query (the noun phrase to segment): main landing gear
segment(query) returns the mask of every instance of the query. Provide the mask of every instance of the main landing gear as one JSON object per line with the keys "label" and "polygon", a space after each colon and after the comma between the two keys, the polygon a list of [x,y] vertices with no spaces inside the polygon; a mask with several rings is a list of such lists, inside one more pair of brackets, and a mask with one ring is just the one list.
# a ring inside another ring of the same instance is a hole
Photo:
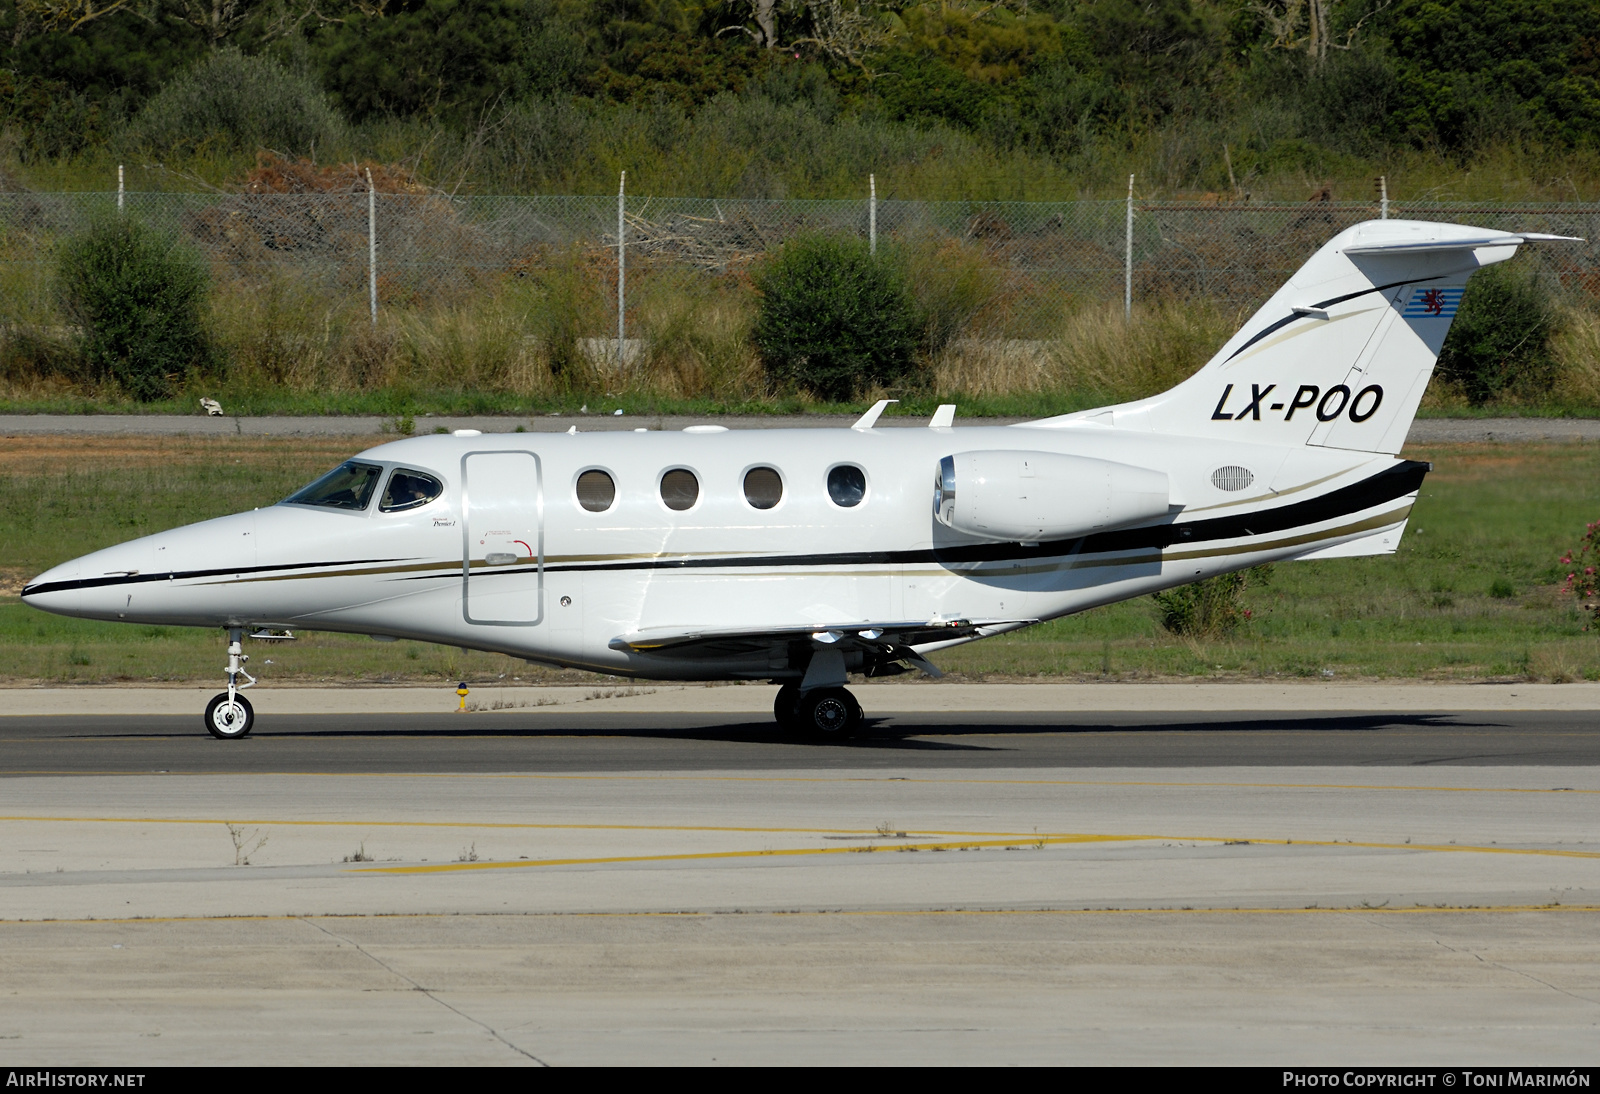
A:
{"label": "main landing gear", "polygon": [[798,685],[790,683],[780,688],[774,704],[775,718],[781,728],[821,740],[845,740],[852,736],[861,725],[863,712],[855,697],[844,687],[822,687],[802,692]]}
{"label": "main landing gear", "polygon": [[[211,735],[219,739],[229,740],[242,738],[249,734],[253,727],[254,715],[252,705],[239,692],[255,684],[257,680],[244,670],[243,665],[250,658],[242,653],[242,628],[229,628],[228,664],[225,670],[228,681],[227,691],[220,693],[211,699],[204,714],[204,725]],[[237,682],[241,675],[249,682],[241,685]]]}

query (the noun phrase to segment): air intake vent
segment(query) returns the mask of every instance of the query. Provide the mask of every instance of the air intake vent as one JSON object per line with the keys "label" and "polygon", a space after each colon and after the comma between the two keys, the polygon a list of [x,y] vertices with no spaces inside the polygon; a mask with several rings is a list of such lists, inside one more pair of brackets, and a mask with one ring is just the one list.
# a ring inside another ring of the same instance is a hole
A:
{"label": "air intake vent", "polygon": [[1231,492],[1243,490],[1251,485],[1254,479],[1253,473],[1245,467],[1234,465],[1217,468],[1211,475],[1211,480],[1218,489]]}

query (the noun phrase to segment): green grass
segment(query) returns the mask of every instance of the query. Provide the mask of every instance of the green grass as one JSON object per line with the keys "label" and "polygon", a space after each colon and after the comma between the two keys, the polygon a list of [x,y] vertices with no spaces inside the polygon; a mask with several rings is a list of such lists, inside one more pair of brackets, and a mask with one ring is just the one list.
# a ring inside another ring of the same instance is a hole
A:
{"label": "green grass", "polygon": [[[1254,619],[1231,640],[1202,643],[1163,633],[1148,598],[1126,602],[939,654],[936,662],[956,676],[1083,678],[1313,678],[1600,679],[1600,633],[1587,633],[1572,602],[1558,593],[1565,571],[1557,561],[1600,513],[1600,445],[1463,445],[1411,450],[1406,455],[1435,462],[1396,556],[1278,565],[1268,586],[1246,592]],[[11,586],[60,561],[140,534],[273,502],[367,442],[361,439],[119,438],[16,440],[0,458],[0,574]],[[13,595],[0,597],[0,680],[81,683],[215,680],[222,640],[216,632],[63,619],[27,608]],[[361,637],[306,633],[293,645],[253,645],[251,669],[267,681],[542,681],[583,677],[534,669],[514,659],[418,643],[376,643]]]}

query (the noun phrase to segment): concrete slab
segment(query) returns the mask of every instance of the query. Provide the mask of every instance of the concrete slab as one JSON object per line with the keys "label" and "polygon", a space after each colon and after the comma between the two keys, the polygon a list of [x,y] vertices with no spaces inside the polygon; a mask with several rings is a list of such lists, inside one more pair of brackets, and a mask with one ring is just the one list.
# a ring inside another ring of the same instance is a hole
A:
{"label": "concrete slab", "polygon": [[478,916],[26,924],[0,924],[0,1033],[9,1056],[35,1063],[129,1066],[194,1063],[447,1065],[690,1064],[1233,1064],[1506,1066],[1594,1064],[1600,946],[1590,915],[1551,913],[1302,914],[765,914],[672,916]]}

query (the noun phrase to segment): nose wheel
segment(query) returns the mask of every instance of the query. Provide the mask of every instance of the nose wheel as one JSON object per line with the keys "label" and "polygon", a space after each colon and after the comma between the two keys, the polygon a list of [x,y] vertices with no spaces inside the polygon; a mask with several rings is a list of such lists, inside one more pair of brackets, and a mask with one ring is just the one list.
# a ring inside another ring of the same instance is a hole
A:
{"label": "nose wheel", "polygon": [[[257,682],[242,667],[249,657],[242,654],[242,628],[229,628],[228,664],[225,669],[228,683],[227,690],[213,697],[206,707],[203,722],[208,732],[218,739],[229,740],[243,738],[253,729],[254,715],[252,705],[239,693]],[[242,675],[248,683],[239,684],[238,679]]]}
{"label": "nose wheel", "polygon": [[246,698],[237,694],[230,697],[229,693],[223,692],[212,698],[208,704],[204,716],[204,723],[209,733],[220,740],[238,739],[248,735],[253,727],[254,715],[252,706]]}
{"label": "nose wheel", "polygon": [[774,704],[775,717],[781,728],[819,740],[844,740],[854,735],[862,723],[863,712],[857,700],[847,689],[840,687],[817,688],[802,693],[794,684],[787,684],[780,688]]}

